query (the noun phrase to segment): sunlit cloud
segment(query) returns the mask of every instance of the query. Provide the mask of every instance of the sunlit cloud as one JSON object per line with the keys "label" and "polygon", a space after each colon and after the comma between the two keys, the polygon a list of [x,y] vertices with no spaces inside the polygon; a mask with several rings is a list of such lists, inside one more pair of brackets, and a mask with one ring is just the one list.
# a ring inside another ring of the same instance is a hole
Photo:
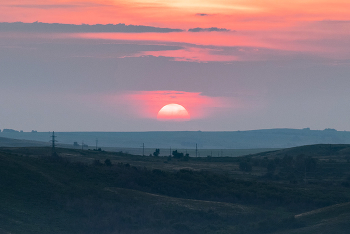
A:
{"label": "sunlit cloud", "polygon": [[[285,56],[289,54],[293,56],[297,53],[304,56],[315,56],[332,59],[337,58],[345,59],[350,57],[349,55],[350,49],[347,45],[350,37],[350,33],[345,30],[330,32],[320,26],[310,25],[305,24],[288,31],[282,31],[272,30],[269,32],[258,32],[254,31],[238,32],[202,32],[194,33],[188,32],[170,33],[164,34],[146,33],[141,35],[137,34],[110,34],[84,34],[74,35],[77,37],[91,39],[122,40],[133,41],[133,43],[148,43],[176,45],[183,47],[182,49],[158,52],[149,51],[132,54],[125,57],[138,57],[151,55],[157,57],[161,56],[173,58],[178,61],[233,61],[262,60],[276,60],[278,54]],[[234,48],[244,47],[240,54]],[[275,51],[268,56],[267,50]]]}
{"label": "sunlit cloud", "polygon": [[260,10],[260,8],[249,5],[247,5],[241,2],[237,1],[233,1],[227,2],[229,1],[215,0],[184,0],[170,1],[168,0],[160,2],[156,0],[133,0],[131,1],[136,3],[143,4],[158,4],[172,8],[198,9],[208,9],[211,11],[225,10],[226,12],[229,8],[229,10],[248,11],[256,11]]}

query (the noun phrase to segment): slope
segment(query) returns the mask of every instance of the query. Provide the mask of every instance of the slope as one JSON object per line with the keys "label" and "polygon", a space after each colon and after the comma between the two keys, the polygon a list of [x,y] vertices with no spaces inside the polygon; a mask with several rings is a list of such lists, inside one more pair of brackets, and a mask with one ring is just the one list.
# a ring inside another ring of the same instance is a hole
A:
{"label": "slope", "polygon": [[341,203],[343,204],[338,204],[314,210],[301,214],[295,215],[295,219],[300,223],[302,223],[304,227],[293,230],[286,231],[279,234],[304,234],[313,233],[326,234],[330,233],[345,234],[349,233],[350,227],[350,203]]}

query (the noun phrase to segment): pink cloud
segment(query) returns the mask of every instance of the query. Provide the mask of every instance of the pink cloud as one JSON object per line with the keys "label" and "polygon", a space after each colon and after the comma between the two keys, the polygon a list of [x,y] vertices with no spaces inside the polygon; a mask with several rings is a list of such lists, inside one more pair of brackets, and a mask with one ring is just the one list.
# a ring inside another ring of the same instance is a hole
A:
{"label": "pink cloud", "polygon": [[214,54],[211,52],[215,52],[219,50],[205,48],[187,47],[186,48],[178,50],[153,51],[144,51],[134,55],[128,57],[133,57],[152,56],[159,57],[161,56],[174,58],[175,61],[183,61],[198,62],[221,61],[221,62],[226,61],[236,61],[240,59],[236,56],[232,55],[226,55]]}

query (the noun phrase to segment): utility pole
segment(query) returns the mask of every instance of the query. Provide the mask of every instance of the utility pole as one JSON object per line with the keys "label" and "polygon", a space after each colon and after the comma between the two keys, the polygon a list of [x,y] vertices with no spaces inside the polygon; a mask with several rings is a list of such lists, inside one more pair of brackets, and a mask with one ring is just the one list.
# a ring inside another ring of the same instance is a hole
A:
{"label": "utility pole", "polygon": [[197,156],[198,150],[197,146],[197,142],[196,144],[196,158]]}
{"label": "utility pole", "polygon": [[55,137],[54,130],[51,137],[52,138],[51,143],[52,141],[52,156],[57,156],[55,149],[55,145],[56,139],[55,141],[56,135]]}

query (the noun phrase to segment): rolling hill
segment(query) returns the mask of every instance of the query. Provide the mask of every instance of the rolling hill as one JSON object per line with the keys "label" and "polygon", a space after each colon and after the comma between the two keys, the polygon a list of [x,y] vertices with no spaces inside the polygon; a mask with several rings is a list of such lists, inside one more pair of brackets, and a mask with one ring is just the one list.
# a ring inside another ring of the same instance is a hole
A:
{"label": "rolling hill", "polygon": [[[12,147],[0,148],[0,233],[175,233],[242,233],[248,234],[277,233],[281,234],[302,233],[344,233],[349,229],[350,184],[346,183],[350,165],[346,160],[349,145],[311,145],[234,158],[224,157],[190,158],[186,160],[166,157],[146,157],[117,152],[110,152],[57,148],[58,157],[52,157],[50,147]],[[308,180],[304,182],[304,171],[298,171],[301,153],[306,156],[301,159],[308,159],[310,155],[318,160],[314,171],[308,172]],[[253,168],[250,172],[239,169],[240,162],[250,162]],[[274,161],[276,169],[271,175],[265,166]],[[282,163],[287,154],[293,163],[289,165]],[[288,173],[295,174],[292,181]]]}

